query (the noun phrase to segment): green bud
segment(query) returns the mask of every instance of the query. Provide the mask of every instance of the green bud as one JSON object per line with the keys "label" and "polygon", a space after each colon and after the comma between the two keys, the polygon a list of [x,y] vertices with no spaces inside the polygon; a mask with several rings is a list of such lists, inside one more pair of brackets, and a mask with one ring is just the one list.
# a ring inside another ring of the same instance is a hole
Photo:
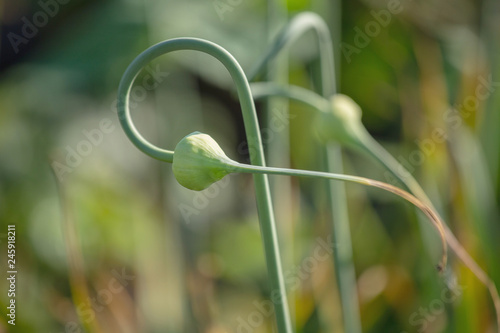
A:
{"label": "green bud", "polygon": [[322,142],[336,141],[342,144],[351,145],[355,145],[359,142],[359,138],[362,133],[364,128],[361,121],[362,111],[358,104],[348,96],[341,94],[336,94],[330,98],[330,108],[325,112],[321,112],[316,119],[315,127],[319,138]]}
{"label": "green bud", "polygon": [[218,181],[230,172],[230,165],[232,161],[228,158],[215,140],[209,135],[198,132],[193,132],[182,139],[177,145],[174,151],[173,164],[173,172],[176,179],[181,185],[189,189],[199,191],[207,188],[212,184]]}

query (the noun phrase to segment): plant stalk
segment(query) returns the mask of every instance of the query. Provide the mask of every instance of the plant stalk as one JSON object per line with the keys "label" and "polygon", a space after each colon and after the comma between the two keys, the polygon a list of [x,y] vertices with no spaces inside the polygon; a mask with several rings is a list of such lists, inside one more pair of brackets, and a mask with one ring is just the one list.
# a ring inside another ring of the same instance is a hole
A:
{"label": "plant stalk", "polygon": [[[120,122],[127,136],[136,147],[148,155],[159,160],[173,163],[173,151],[159,148],[146,141],[135,127],[132,121],[129,106],[129,96],[134,80],[143,67],[156,58],[171,52],[183,50],[190,50],[202,52],[212,56],[221,62],[229,72],[236,86],[241,106],[250,154],[251,163],[260,166],[264,166],[265,162],[261,137],[255,108],[248,82],[242,69],[234,57],[223,48],[216,44],[205,40],[194,38],[176,38],[159,43],[147,49],[134,59],[125,72],[120,83],[118,91],[118,101],[117,105]],[[278,333],[292,333],[292,328],[288,308],[287,298],[275,224],[267,174],[254,175],[256,198],[268,272],[272,291]]]}
{"label": "plant stalk", "polygon": [[[412,193],[433,210],[435,209],[431,201],[416,179],[390,154],[367,132],[361,139],[362,144],[360,147],[363,151],[378,161],[383,165]],[[467,252],[457,239],[447,224],[443,224],[447,243],[460,260],[465,264],[488,290],[492,298],[495,310],[498,328],[498,333],[500,333],[500,298],[497,287],[488,275]]]}
{"label": "plant stalk", "polygon": [[[345,331],[352,333],[362,333],[354,266],[352,260],[352,247],[345,189],[344,185],[340,183],[328,183],[326,190],[327,200],[330,204],[330,214],[333,221],[332,226],[332,237],[338,246],[337,251],[334,251],[334,264],[341,304]],[[298,15],[287,25],[276,39],[272,47],[250,72],[249,77],[251,81],[258,78],[267,65],[280,51],[293,43],[306,32],[311,29],[315,32],[318,40],[321,78],[321,90],[323,97],[327,99],[336,93],[336,82],[333,49],[330,32],[327,25],[319,15],[307,12]],[[321,150],[322,170],[338,173],[343,173],[342,153],[339,144],[329,144]]]}
{"label": "plant stalk", "polygon": [[443,272],[447,262],[447,250],[444,223],[432,207],[428,204],[422,201],[413,195],[395,186],[379,181],[373,180],[368,178],[350,175],[314,171],[290,169],[270,167],[264,167],[242,164],[235,162],[231,162],[230,167],[231,172],[236,172],[245,173],[290,176],[324,179],[352,182],[367,186],[379,188],[397,195],[411,203],[422,211],[429,219],[440,235],[442,246],[442,257],[436,269],[440,272]]}
{"label": "plant stalk", "polygon": [[[355,148],[370,156],[381,164],[404,185],[407,190],[435,211],[434,207],[427,195],[420,185],[412,175],[389,153],[369,134],[367,130],[363,127],[361,136],[353,139],[353,143],[351,148]],[[319,112],[325,112],[329,106],[328,101],[315,93],[304,88],[293,86],[285,87],[270,83],[254,83],[251,85],[254,99],[265,98],[276,96],[290,99],[307,105]],[[497,323],[500,323],[500,297],[495,284],[487,274],[469,254],[459,242],[446,223],[443,224],[446,240],[452,251],[462,262],[465,266],[469,268],[482,284],[488,289],[494,305]],[[500,333],[500,327],[498,331]]]}

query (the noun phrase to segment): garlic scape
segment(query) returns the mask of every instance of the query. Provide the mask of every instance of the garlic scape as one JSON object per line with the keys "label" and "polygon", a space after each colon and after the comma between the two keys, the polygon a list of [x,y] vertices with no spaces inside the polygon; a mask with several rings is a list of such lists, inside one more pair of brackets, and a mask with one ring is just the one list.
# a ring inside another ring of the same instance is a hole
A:
{"label": "garlic scape", "polygon": [[[345,146],[359,150],[373,158],[385,167],[411,193],[422,203],[432,211],[437,212],[431,201],[416,179],[381,145],[371,136],[362,123],[361,118],[361,108],[348,96],[337,94],[328,100],[317,94],[304,88],[293,86],[282,86],[272,83],[252,83],[251,87],[254,99],[259,99],[273,97],[281,97],[296,101],[309,106],[315,111],[315,127],[318,138],[324,143],[331,142],[337,142]],[[500,297],[496,285],[488,275],[470,255],[457,239],[447,224],[442,223],[446,241],[452,251],[459,259],[478,279],[488,290],[493,301],[495,309],[497,322],[500,322]]]}
{"label": "garlic scape", "polygon": [[314,115],[314,127],[317,137],[323,145],[332,142],[336,142],[352,148],[363,148],[365,139],[368,134],[361,121],[362,111],[358,104],[348,96],[343,94],[336,94],[327,99],[307,89],[293,85],[285,86],[269,82],[259,83],[251,83],[252,94],[255,100],[273,97],[283,97],[306,105],[317,111]]}
{"label": "garlic scape", "polygon": [[352,145],[359,145],[359,139],[363,134],[364,128],[361,121],[362,112],[360,107],[348,96],[341,94],[336,94],[330,98],[328,106],[324,112],[320,112],[315,118],[315,129],[320,140],[325,143],[335,141],[347,146]]}
{"label": "garlic scape", "polygon": [[[267,50],[248,73],[249,82],[262,78],[265,72],[273,67],[273,60],[277,58],[279,54],[290,53],[292,45],[307,36],[315,40],[319,67],[319,71],[311,71],[311,75],[316,82],[321,83],[317,87],[319,92],[326,100],[337,93],[337,79],[334,55],[334,45],[332,37],[336,39],[341,36],[337,33],[332,34],[326,21],[319,14],[312,12],[301,12],[294,16],[278,34]],[[346,191],[343,183],[330,183],[322,189],[327,206],[326,212],[331,224],[331,236],[335,243],[340,244],[339,250],[334,252],[332,257],[336,279],[336,286],[339,296],[343,328],[346,332],[359,333],[363,332],[361,322],[356,281],[356,272],[353,261],[352,237],[350,231],[350,225]],[[341,148],[338,144],[324,144],[318,143],[318,150],[320,158],[317,168],[322,171],[343,173],[343,158]]]}
{"label": "garlic scape", "polygon": [[304,177],[345,181],[378,188],[395,194],[416,206],[427,216],[440,235],[442,244],[442,257],[437,267],[440,272],[446,267],[447,257],[447,250],[443,223],[436,212],[430,207],[409,193],[395,186],[371,179],[349,175],[321,172],[249,165],[239,163],[230,159],[213,138],[206,134],[198,132],[193,132],[182,139],[177,145],[174,151],[173,166],[173,172],[176,179],[182,186],[192,190],[202,190],[231,173],[244,173],[278,175]]}
{"label": "garlic scape", "polygon": [[[257,165],[265,165],[264,150],[254,103],[245,73],[237,61],[227,50],[216,44],[206,40],[195,38],[175,38],[158,43],[145,50],[134,59],[125,72],[120,82],[118,93],[117,109],[120,122],[125,133],[133,144],[144,153],[158,160],[175,164],[174,168],[176,175],[184,186],[197,190],[205,188],[227,174],[227,165],[221,149],[202,136],[191,136],[180,143],[176,150],[174,163],[174,151],[158,147],[146,140],[140,133],[135,126],[130,112],[129,101],[134,81],[143,68],[156,58],[169,53],[184,50],[200,52],[211,56],[220,62],[228,71],[234,83],[240,103],[248,145],[254,148],[249,151],[251,163]],[[274,296],[282,301],[273,303],[277,331],[281,333],[289,333],[293,332],[288,306],[288,302],[280,254],[277,232],[268,180],[266,175],[254,175],[256,201],[269,279],[269,286]]]}

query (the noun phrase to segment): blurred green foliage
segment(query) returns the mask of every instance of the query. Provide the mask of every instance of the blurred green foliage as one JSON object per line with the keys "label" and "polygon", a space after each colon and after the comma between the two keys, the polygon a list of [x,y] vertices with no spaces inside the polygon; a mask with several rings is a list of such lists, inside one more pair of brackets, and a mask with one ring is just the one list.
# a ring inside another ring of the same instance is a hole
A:
{"label": "blurred green foliage", "polygon": [[[250,175],[230,176],[227,182],[197,194],[180,187],[172,177],[171,166],[152,160],[135,149],[121,131],[114,106],[119,78],[133,58],[151,44],[173,37],[191,36],[209,39],[228,49],[247,71],[270,43],[266,26],[268,1],[42,1],[4,1],[2,11],[0,77],[0,260],[2,269],[0,283],[0,332],[142,332],[248,332],[271,332],[273,320],[264,303],[269,291]],[[301,10],[316,11],[328,20],[341,11],[342,41],[360,50],[347,58],[338,39],[334,41],[340,66],[339,89],[362,105],[364,125],[419,180],[462,243],[499,285],[499,204],[500,108],[498,40],[500,10],[493,0],[475,2],[434,0],[402,2],[400,11],[361,47],[355,42],[391,1],[301,1],[275,2],[290,16]],[[455,272],[446,278],[464,288],[451,302],[442,298],[447,286],[432,269],[438,248],[421,238],[414,210],[388,194],[348,185],[355,265],[364,332],[493,332],[496,325],[489,295],[467,269],[451,260]],[[180,138],[196,129],[212,135],[235,160],[247,161],[241,116],[228,73],[210,57],[182,52],[160,59],[152,68],[168,73],[154,89],[137,89],[133,114],[141,132],[158,145],[173,148]],[[341,332],[342,326],[332,261],[323,261],[301,280],[292,300],[297,332]],[[293,243],[292,269],[299,269],[316,245],[318,236],[324,238],[330,230],[313,198],[321,195],[312,181],[292,180],[290,220],[277,223],[293,226],[293,234],[279,240]],[[296,168],[312,168],[317,157],[310,115],[303,106],[290,104],[290,164]],[[310,88],[317,65],[314,43],[305,38],[293,47],[289,61],[289,82]],[[16,326],[7,324],[6,310],[7,225],[16,225],[17,307]],[[388,181],[383,168],[352,151],[345,151],[347,173]],[[448,140],[442,144],[430,140],[434,128],[445,130]],[[27,22],[40,25],[32,38],[24,36]],[[51,3],[54,16],[43,9]],[[446,113],[453,106],[462,113]],[[24,42],[13,44],[14,34]],[[81,258],[82,268],[71,260]],[[102,120],[107,122],[107,132],[102,130]]]}

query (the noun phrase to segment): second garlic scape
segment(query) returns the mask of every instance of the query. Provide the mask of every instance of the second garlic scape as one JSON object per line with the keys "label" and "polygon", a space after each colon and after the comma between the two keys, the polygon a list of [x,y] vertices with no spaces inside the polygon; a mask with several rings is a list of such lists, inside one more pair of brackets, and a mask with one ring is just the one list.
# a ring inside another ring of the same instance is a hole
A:
{"label": "second garlic scape", "polygon": [[[360,106],[348,96],[337,94],[328,100],[311,91],[295,86],[282,86],[268,82],[252,84],[253,95],[255,99],[274,97],[284,97],[307,105],[316,111],[314,123],[318,139],[323,143],[336,142],[350,148],[356,149],[372,157],[379,162],[417,198],[433,211],[436,212],[431,201],[415,178],[389,153],[371,136],[362,123]],[[493,301],[495,307],[497,322],[500,322],[500,298],[495,283],[459,242],[447,225],[443,223],[445,238],[451,250],[473,273],[487,288]]]}

